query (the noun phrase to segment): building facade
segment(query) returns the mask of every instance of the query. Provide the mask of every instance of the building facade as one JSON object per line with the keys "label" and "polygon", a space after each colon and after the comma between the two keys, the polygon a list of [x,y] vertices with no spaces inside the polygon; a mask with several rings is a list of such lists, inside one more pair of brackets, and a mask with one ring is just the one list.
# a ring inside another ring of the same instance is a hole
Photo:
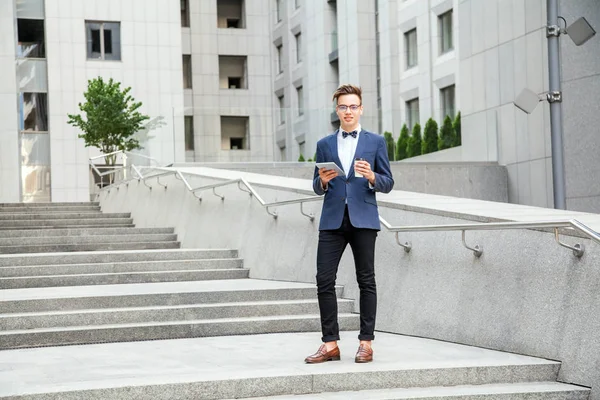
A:
{"label": "building facade", "polygon": [[[363,128],[376,132],[390,131],[396,140],[404,123],[410,128],[433,117],[440,124],[446,115],[462,114],[462,146],[410,159],[415,162],[458,161],[489,161],[508,166],[510,202],[552,208],[552,167],[548,103],[541,103],[531,116],[523,113],[512,103],[524,87],[543,95],[548,86],[545,0],[107,0],[0,0],[0,202],[29,201],[82,201],[88,199],[90,188],[88,159],[99,154],[96,149],[86,148],[76,129],[67,124],[68,114],[77,112],[89,79],[97,77],[112,78],[131,88],[134,97],[143,103],[142,111],[151,117],[149,128],[139,133],[144,155],[154,157],[161,165],[174,162],[291,161],[313,158],[317,141],[340,126],[330,96],[341,83],[352,83],[363,87]],[[561,41],[567,205],[569,209],[600,212],[600,184],[593,178],[600,173],[600,140],[594,90],[600,83],[600,40],[597,36],[578,48],[563,34]],[[560,13],[568,24],[583,15],[597,30],[600,26],[600,10],[595,0],[560,1]]]}

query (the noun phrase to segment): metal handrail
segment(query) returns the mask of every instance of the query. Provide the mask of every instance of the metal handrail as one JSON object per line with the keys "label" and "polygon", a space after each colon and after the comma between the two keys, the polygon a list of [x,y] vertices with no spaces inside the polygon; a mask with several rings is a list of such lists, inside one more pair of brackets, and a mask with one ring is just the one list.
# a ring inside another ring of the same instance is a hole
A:
{"label": "metal handrail", "polygon": [[[600,244],[600,234],[576,219],[551,221],[517,222],[500,222],[484,223],[404,226],[393,226],[380,215],[379,220],[388,231],[395,233],[396,241],[398,245],[402,246],[407,253],[411,251],[413,245],[409,242],[401,243],[399,236],[399,232],[462,231],[462,242],[465,247],[473,252],[476,257],[481,257],[484,248],[480,245],[470,246],[466,243],[466,231],[481,230],[534,229],[553,228],[555,239],[560,246],[570,249],[576,257],[581,258],[585,251],[585,246],[580,243],[570,245],[560,241],[558,229],[563,228],[574,230]],[[256,199],[266,209],[267,213],[275,218],[279,215],[275,212],[271,212],[268,207],[296,204],[300,204],[301,213],[312,221],[314,220],[314,214],[305,214],[302,203],[322,200],[323,196],[314,196],[268,203],[263,200],[250,183],[243,178],[234,179],[193,188],[185,177],[183,171],[157,167],[138,167],[130,165],[139,178],[134,178],[111,185],[117,186],[122,183],[129,184],[129,180],[136,179],[143,182],[151,191],[152,187],[145,183],[147,179],[155,178],[158,180],[162,176],[174,174],[176,178],[182,181],[188,190],[201,201],[202,197],[196,195],[196,192],[212,189],[214,195],[224,200],[225,197],[216,193],[216,188],[237,183],[239,189],[247,192]],[[142,170],[148,170],[163,171],[157,174],[143,176]],[[213,175],[191,174],[197,176],[216,179]],[[241,183],[245,186],[247,190],[242,189]],[[167,189],[166,185],[160,185]]]}
{"label": "metal handrail", "polygon": [[559,245],[571,249],[576,257],[581,257],[584,253],[585,249],[584,245],[578,243],[572,246],[560,241],[559,236],[559,228],[566,228],[574,230],[584,235],[600,244],[600,234],[576,219],[557,221],[514,222],[500,222],[469,224],[424,225],[410,226],[393,226],[380,217],[381,223],[391,232],[395,232],[397,243],[404,248],[406,252],[410,252],[412,246],[410,242],[401,243],[398,236],[399,232],[421,232],[444,231],[462,231],[463,245],[468,249],[473,251],[476,257],[480,257],[483,253],[483,247],[478,245],[472,247],[466,244],[465,237],[466,231],[481,230],[533,229],[550,228],[554,229],[555,239]]}

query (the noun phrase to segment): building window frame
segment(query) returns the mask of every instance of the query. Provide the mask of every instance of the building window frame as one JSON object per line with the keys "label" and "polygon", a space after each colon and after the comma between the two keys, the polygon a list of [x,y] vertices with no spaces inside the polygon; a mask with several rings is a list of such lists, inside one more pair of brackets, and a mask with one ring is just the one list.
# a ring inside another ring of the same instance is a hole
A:
{"label": "building window frame", "polygon": [[456,113],[456,99],[455,94],[456,92],[454,83],[441,89],[440,90],[441,115],[442,122],[446,116],[450,116],[450,118],[454,118]]}
{"label": "building window frame", "polygon": [[189,0],[180,0],[181,23],[182,28],[183,27],[190,27],[190,21],[189,4]]}
{"label": "building window frame", "polygon": [[[99,61],[121,61],[121,35],[120,22],[116,21],[95,21],[85,20],[87,48],[86,55],[88,60]],[[108,31],[111,35],[106,35]],[[98,32],[97,36],[94,32]]]}
{"label": "building window frame", "polygon": [[454,50],[453,23],[453,10],[451,9],[438,16],[439,44],[439,54],[441,55],[450,52]]}
{"label": "building window frame", "polygon": [[298,112],[298,116],[300,117],[304,115],[304,101],[303,86],[299,86],[296,88],[297,96]]}
{"label": "building window frame", "polygon": [[282,21],[283,12],[282,7],[283,0],[275,0],[276,2],[276,23],[278,23]]}
{"label": "building window frame", "polygon": [[406,110],[406,115],[407,127],[411,133],[416,124],[420,122],[419,103],[419,98],[417,97],[405,102]]}
{"label": "building window frame", "polygon": [[277,74],[280,74],[284,72],[283,67],[283,45],[281,44],[276,47],[277,55],[277,70],[278,68]]}
{"label": "building window frame", "polygon": [[185,146],[185,151],[195,151],[194,128],[194,121],[193,116],[184,116],[184,124]]}
{"label": "building window frame", "polygon": [[183,85],[184,89],[191,89],[193,88],[192,77],[192,64],[191,55],[184,54],[182,58],[183,66]]}
{"label": "building window frame", "polygon": [[301,63],[302,61],[302,34],[303,33],[299,32],[295,34],[296,52],[296,63]]}
{"label": "building window frame", "polygon": [[404,33],[405,56],[406,70],[416,67],[418,64],[418,57],[417,28],[414,28]]}
{"label": "building window frame", "polygon": [[285,95],[278,96],[279,114],[279,125],[284,125],[286,122],[285,102],[285,97]]}

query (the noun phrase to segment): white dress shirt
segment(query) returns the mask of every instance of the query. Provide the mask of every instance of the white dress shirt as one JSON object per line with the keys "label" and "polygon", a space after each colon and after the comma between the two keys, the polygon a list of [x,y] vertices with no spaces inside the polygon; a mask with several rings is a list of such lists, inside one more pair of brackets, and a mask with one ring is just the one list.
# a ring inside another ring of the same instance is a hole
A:
{"label": "white dress shirt", "polygon": [[337,135],[338,152],[338,156],[342,164],[342,168],[348,177],[349,172],[356,152],[357,145],[361,130],[361,126],[359,124],[356,129],[357,133],[358,131],[356,138],[349,136],[345,138],[342,136],[344,131],[340,128]]}

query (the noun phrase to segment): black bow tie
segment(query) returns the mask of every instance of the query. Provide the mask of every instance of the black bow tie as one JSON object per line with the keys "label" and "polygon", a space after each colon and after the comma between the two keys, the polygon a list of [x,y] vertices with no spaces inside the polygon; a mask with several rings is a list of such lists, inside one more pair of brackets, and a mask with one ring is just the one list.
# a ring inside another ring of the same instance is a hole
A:
{"label": "black bow tie", "polygon": [[355,131],[349,132],[342,131],[342,135],[344,139],[348,136],[353,136],[351,137],[356,138],[358,133],[356,130]]}

